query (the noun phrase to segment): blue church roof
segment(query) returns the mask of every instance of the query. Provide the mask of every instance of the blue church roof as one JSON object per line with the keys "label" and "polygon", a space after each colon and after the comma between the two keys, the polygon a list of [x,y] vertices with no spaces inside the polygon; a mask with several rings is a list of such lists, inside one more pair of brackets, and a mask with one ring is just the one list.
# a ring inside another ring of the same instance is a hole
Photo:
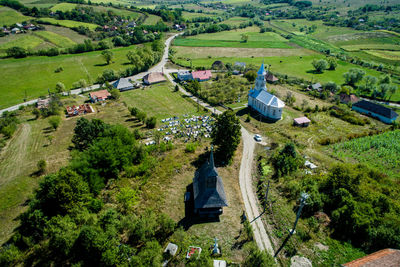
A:
{"label": "blue church roof", "polygon": [[265,73],[265,69],[264,64],[263,62],[258,72],[257,73],[257,74],[262,75]]}

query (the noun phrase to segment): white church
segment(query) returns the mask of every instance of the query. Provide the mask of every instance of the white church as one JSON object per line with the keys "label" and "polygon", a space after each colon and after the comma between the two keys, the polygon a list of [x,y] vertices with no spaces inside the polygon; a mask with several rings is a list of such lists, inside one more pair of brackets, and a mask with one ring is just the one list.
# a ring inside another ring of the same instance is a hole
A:
{"label": "white church", "polygon": [[283,101],[267,91],[265,75],[266,75],[264,64],[263,62],[257,74],[257,79],[256,77],[255,87],[249,91],[248,98],[248,106],[252,108],[257,111],[265,117],[274,120],[280,120],[282,117],[282,111],[285,105]]}

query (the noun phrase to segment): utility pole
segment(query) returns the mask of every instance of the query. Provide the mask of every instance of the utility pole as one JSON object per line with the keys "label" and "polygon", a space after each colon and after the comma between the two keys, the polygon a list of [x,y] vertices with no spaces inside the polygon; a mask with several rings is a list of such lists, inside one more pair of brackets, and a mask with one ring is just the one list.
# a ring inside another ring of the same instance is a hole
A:
{"label": "utility pole", "polygon": [[267,189],[265,195],[265,201],[263,214],[266,210],[268,197],[268,196],[270,184],[270,180],[268,180]]}
{"label": "utility pole", "polygon": [[303,192],[302,194],[301,192],[300,205],[300,206],[296,216],[296,219],[294,223],[293,228],[289,230],[289,234],[287,238],[286,238],[281,246],[275,254],[274,257],[276,257],[283,248],[292,235],[295,233],[295,229],[297,225],[301,212],[304,206],[307,204],[306,201],[307,200],[309,196],[307,193]]}

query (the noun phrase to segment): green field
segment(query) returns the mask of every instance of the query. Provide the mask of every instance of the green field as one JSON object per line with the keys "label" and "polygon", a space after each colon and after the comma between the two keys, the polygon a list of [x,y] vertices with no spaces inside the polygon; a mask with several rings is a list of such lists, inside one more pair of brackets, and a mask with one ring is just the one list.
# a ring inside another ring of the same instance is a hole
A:
{"label": "green field", "polygon": [[377,57],[390,60],[400,61],[400,51],[391,51],[373,50],[367,50],[369,51],[365,51],[365,52],[374,56]]}
{"label": "green field", "polygon": [[51,11],[56,12],[56,11],[60,11],[64,12],[73,10],[77,5],[78,4],[70,3],[61,3],[57,4],[51,8]]}
{"label": "green field", "polygon": [[58,47],[63,48],[70,47],[76,44],[75,42],[68,38],[52,32],[46,31],[37,31],[33,34],[36,35],[48,42],[49,42],[57,46]]}
{"label": "green field", "polygon": [[[341,84],[344,82],[343,73],[347,72],[351,68],[361,68],[361,67],[342,61],[338,61],[338,65],[336,71],[330,71],[328,70],[321,74],[314,73],[311,63],[314,59],[321,59],[326,57],[319,55],[310,55],[308,56],[302,56],[302,59],[298,56],[293,56],[281,57],[277,56],[269,57],[257,57],[253,58],[243,57],[234,57],[198,58],[192,60],[193,67],[203,67],[210,68],[212,63],[217,60],[222,60],[225,64],[229,62],[234,63],[237,61],[244,62],[247,64],[253,64],[258,67],[264,59],[266,64],[271,64],[271,71],[291,76],[298,77],[321,82],[327,82],[332,81]],[[378,72],[370,69],[363,68],[367,75],[372,75],[378,77],[382,74]],[[190,66],[190,62],[185,59],[177,59],[177,63],[187,66]]]}
{"label": "green field", "polygon": [[216,15],[204,13],[196,13],[183,11],[182,14],[183,18],[187,20],[188,19],[203,17],[215,17]]}
{"label": "green field", "polygon": [[[245,29],[214,33],[207,34],[203,34],[182,38],[178,38],[174,40],[174,45],[178,46],[205,47],[228,47],[251,48],[292,48],[288,43],[288,41],[279,35],[275,33],[271,32],[259,33],[259,29],[255,27]],[[249,37],[247,42],[243,42],[241,39],[241,34],[245,34]]]}
{"label": "green field", "polygon": [[17,23],[18,23],[32,19],[31,17],[25,16],[18,12],[10,8],[6,7],[0,6],[0,26],[7,25],[11,25]]}
{"label": "green field", "polygon": [[228,19],[221,22],[220,24],[225,24],[233,26],[236,25],[234,26],[239,26],[240,24],[244,22],[248,22],[248,19],[247,18],[239,17],[232,17]]}
{"label": "green field", "polygon": [[332,146],[334,155],[339,158],[345,161],[356,161],[373,167],[385,173],[394,178],[400,178],[399,168],[400,164],[400,130],[393,131],[390,131],[383,134],[354,139],[346,142],[337,144]]}
{"label": "green field", "polygon": [[89,28],[90,30],[94,30],[98,27],[99,27],[98,25],[89,23],[73,21],[71,20],[58,20],[51,18],[40,18],[39,21],[41,21],[49,23],[53,25],[63,26],[66,27],[70,28],[77,27],[81,26]]}
{"label": "green field", "polygon": [[34,49],[39,46],[40,46],[46,42],[41,38],[37,36],[30,34],[20,34],[18,35],[12,35],[0,38],[0,54],[5,54],[5,50],[12,47],[16,46],[21,47],[25,49]]}
{"label": "green field", "polygon": [[148,16],[143,23],[143,25],[154,25],[159,21],[161,20],[161,17],[155,15],[149,14]]}
{"label": "green field", "polygon": [[88,36],[82,35],[74,31],[69,28],[56,26],[52,25],[45,25],[45,30],[49,32],[53,32],[54,33],[65,37],[71,40],[76,43],[83,43],[85,39],[86,40],[90,38],[86,37]]}
{"label": "green field", "polygon": [[[0,101],[0,109],[8,107],[22,102],[26,91],[28,99],[36,98],[47,93],[47,89],[53,90],[57,82],[63,82],[67,88],[71,88],[72,83],[84,79],[90,82],[94,82],[98,76],[106,69],[123,70],[129,67],[126,57],[127,52],[134,46],[128,47],[112,49],[114,56],[113,63],[106,65],[100,51],[86,53],[79,55],[62,55],[54,57],[32,57],[21,59],[6,59],[0,60],[0,73],[8,79],[0,79],[0,91],[4,96]],[[58,74],[53,71],[60,66],[63,67],[63,71]]]}
{"label": "green field", "polygon": [[153,85],[144,89],[131,90],[123,93],[121,97],[124,102],[126,102],[129,107],[134,106],[146,112],[148,116],[155,116],[159,119],[175,116],[175,115],[179,116],[185,114],[191,114],[196,113],[197,109],[195,105],[182,97],[181,93],[177,92],[173,92],[174,88],[169,82],[166,82],[155,85]]}

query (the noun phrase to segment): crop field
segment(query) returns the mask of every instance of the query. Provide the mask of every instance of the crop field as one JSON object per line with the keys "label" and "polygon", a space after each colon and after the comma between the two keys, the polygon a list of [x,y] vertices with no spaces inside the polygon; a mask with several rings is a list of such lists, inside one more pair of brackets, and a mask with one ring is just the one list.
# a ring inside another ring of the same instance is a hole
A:
{"label": "crop field", "polygon": [[[261,33],[257,31],[258,27],[252,27],[244,29],[228,31],[221,33],[202,34],[188,37],[184,38],[178,38],[174,40],[174,45],[179,46],[202,47],[227,47],[250,48],[285,48],[289,49],[292,48],[288,43],[288,41],[279,35],[271,32]],[[245,34],[249,37],[247,42],[243,42],[241,39],[241,34]]]}
{"label": "crop field", "polygon": [[6,7],[0,6],[0,24],[1,26],[6,25],[11,25],[20,22],[26,21],[32,19],[31,17],[25,16],[18,12],[10,8]]}
{"label": "crop field", "polygon": [[248,20],[247,18],[239,17],[232,17],[228,19],[221,22],[220,24],[225,24],[233,26],[236,25],[234,26],[239,26],[241,23],[249,21]]}
{"label": "crop field", "polygon": [[33,34],[36,35],[48,42],[49,42],[57,46],[57,47],[64,48],[72,46],[76,44],[75,42],[68,38],[52,32],[46,31],[37,31]]}
{"label": "crop field", "polygon": [[175,46],[174,49],[176,52],[175,57],[178,58],[185,59],[189,58],[193,59],[198,58],[213,57],[232,57],[233,54],[237,57],[272,57],[278,55],[282,57],[293,56],[298,56],[311,55],[316,54],[314,51],[306,49],[300,48],[283,49],[269,48],[246,48],[214,47],[197,47],[195,48],[191,47],[179,46]]}
{"label": "crop field", "polygon": [[86,37],[88,36],[82,35],[74,31],[69,28],[56,26],[52,25],[45,25],[45,30],[49,32],[53,32],[54,33],[65,37],[71,40],[76,43],[83,43],[85,39],[86,40],[90,38]]}
{"label": "crop field", "polygon": [[146,25],[154,25],[159,21],[161,20],[161,17],[155,15],[149,14],[147,18],[145,20],[143,24]]}
{"label": "crop field", "polygon": [[77,27],[81,26],[89,28],[90,30],[94,30],[98,27],[99,27],[98,25],[90,23],[80,22],[69,20],[58,20],[51,18],[40,18],[39,21],[41,21],[49,23],[53,25],[62,26],[70,28]]}
{"label": "crop field", "polygon": [[183,11],[182,14],[183,18],[187,20],[188,19],[203,17],[212,17],[217,16],[213,14],[201,13],[196,13]]}
{"label": "crop field", "polygon": [[77,4],[71,3],[61,3],[57,4],[51,8],[51,11],[56,12],[56,11],[60,11],[64,12],[72,10],[77,6]]}
{"label": "crop field", "polygon": [[145,111],[148,116],[155,116],[159,119],[163,119],[168,117],[179,116],[185,114],[194,114],[198,110],[194,103],[190,103],[189,100],[185,100],[179,92],[173,92],[174,88],[168,81],[160,84],[150,86],[143,89],[132,90],[125,92],[120,96],[122,100],[127,103],[128,107],[133,106]]}
{"label": "crop field", "polygon": [[394,130],[396,131],[391,131],[378,135],[354,139],[346,142],[333,145],[332,147],[334,156],[346,161],[351,161],[356,160],[356,161],[373,167],[385,173],[394,178],[400,178],[399,168],[400,164],[400,130]]}
{"label": "crop field", "polygon": [[373,50],[369,50],[364,52],[380,58],[391,60],[400,61],[400,51],[391,51]]}
{"label": "crop field", "polygon": [[115,13],[116,15],[128,17],[128,16],[132,19],[136,19],[143,15],[142,13],[128,10],[124,9],[115,8],[111,7],[97,6],[93,6],[94,10],[100,12],[104,12],[111,11]]}
{"label": "crop field", "polygon": [[[72,83],[76,82],[82,79],[92,83],[105,69],[112,69],[116,71],[126,69],[129,63],[126,57],[127,52],[134,46],[128,47],[112,49],[114,56],[113,63],[106,65],[100,51],[91,52],[79,55],[62,55],[54,57],[32,57],[21,59],[6,59],[0,60],[0,73],[8,79],[0,79],[0,92],[3,96],[0,101],[0,109],[22,102],[26,91],[28,99],[36,98],[47,93],[47,89],[53,89],[58,81],[64,83],[67,89],[71,88]],[[56,73],[53,71],[60,66],[64,69],[62,72]]]}

